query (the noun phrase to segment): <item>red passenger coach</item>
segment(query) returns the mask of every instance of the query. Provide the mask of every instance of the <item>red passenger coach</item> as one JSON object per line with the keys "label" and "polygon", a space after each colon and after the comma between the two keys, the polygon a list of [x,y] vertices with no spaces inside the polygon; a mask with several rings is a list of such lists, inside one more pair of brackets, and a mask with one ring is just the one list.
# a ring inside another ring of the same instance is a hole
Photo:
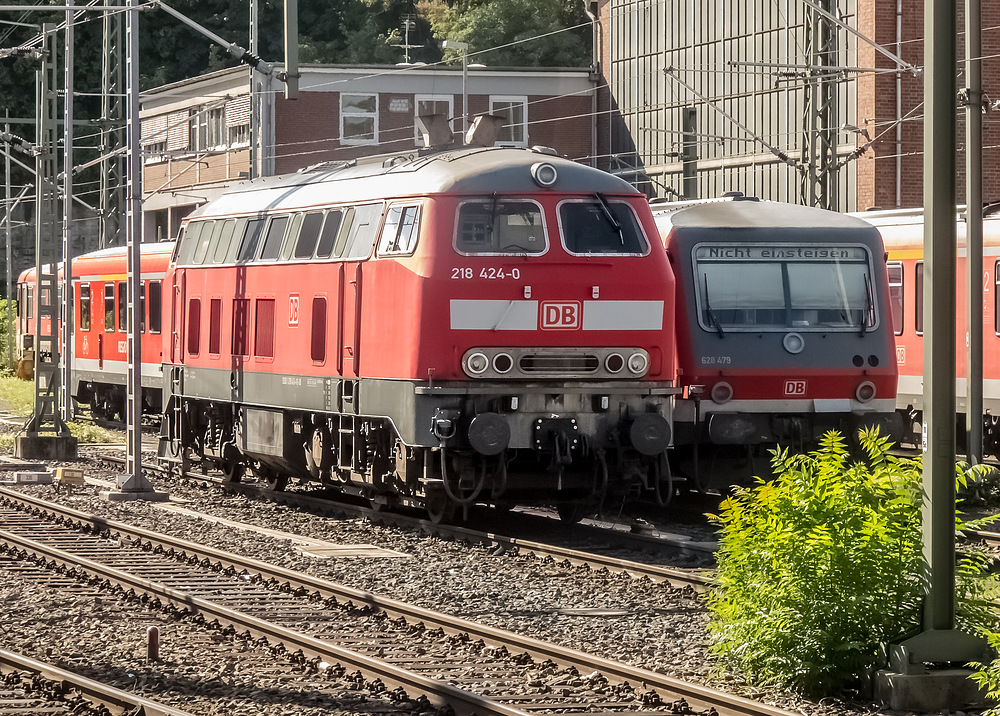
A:
{"label": "red passenger coach", "polygon": [[713,478],[723,480],[725,464],[735,470],[727,480],[769,472],[767,449],[777,444],[797,449],[811,448],[826,430],[836,429],[849,436],[865,425],[878,425],[884,434],[898,437],[902,423],[894,412],[897,376],[884,251],[878,231],[860,220],[824,210],[736,196],[732,199],[653,208],[677,281],[677,317],[678,383],[686,395],[675,404],[675,441],[682,468],[701,482],[700,473],[711,463]]}
{"label": "red passenger coach", "polygon": [[[80,256],[73,261],[74,322],[72,367],[74,385],[73,396],[80,404],[89,405],[94,418],[125,420],[127,369],[127,320],[126,247],[115,247]],[[162,409],[162,281],[174,246],[173,242],[142,244],[140,248],[140,316],[140,347],[143,412],[159,414]]]}
{"label": "red passenger coach", "polygon": [[168,270],[164,298],[166,404],[161,453],[174,460],[203,459],[237,479],[248,468],[280,488],[291,477],[334,484],[383,504],[397,502],[425,506],[436,520],[471,502],[557,504],[565,519],[575,519],[606,496],[660,490],[669,478],[665,456],[670,442],[674,368],[673,280],[644,197],[625,182],[597,170],[533,150],[465,148],[451,151],[345,162],[242,185],[192,214]]}

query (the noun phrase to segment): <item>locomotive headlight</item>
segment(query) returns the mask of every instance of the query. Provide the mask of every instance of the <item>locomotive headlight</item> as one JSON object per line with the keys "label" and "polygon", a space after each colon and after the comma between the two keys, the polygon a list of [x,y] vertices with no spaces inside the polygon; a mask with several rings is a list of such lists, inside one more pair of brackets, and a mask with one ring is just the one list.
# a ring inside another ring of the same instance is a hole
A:
{"label": "locomotive headlight", "polygon": [[711,399],[718,404],[723,404],[730,401],[733,396],[733,388],[728,382],[718,382],[712,388],[710,394]]}
{"label": "locomotive headlight", "polygon": [[551,187],[556,181],[558,177],[558,172],[554,166],[545,162],[540,162],[532,165],[530,170],[532,178],[539,186],[546,187]]}
{"label": "locomotive headlight", "polygon": [[625,360],[621,354],[615,353],[610,353],[605,359],[605,367],[609,373],[616,374],[620,372],[625,367]]}
{"label": "locomotive headlight", "polygon": [[475,352],[466,357],[466,369],[470,374],[481,375],[489,366],[490,362],[488,357],[483,352]]}
{"label": "locomotive headlight", "polygon": [[497,353],[493,359],[493,369],[499,374],[505,374],[510,371],[513,366],[513,359],[508,353]]}
{"label": "locomotive headlight", "polygon": [[629,358],[627,364],[629,369],[633,374],[640,375],[645,373],[648,368],[649,362],[648,357],[643,353],[637,353],[632,354]]}
{"label": "locomotive headlight", "polygon": [[871,401],[876,395],[877,391],[875,385],[869,381],[865,381],[859,384],[855,392],[855,396],[858,401],[864,403]]}

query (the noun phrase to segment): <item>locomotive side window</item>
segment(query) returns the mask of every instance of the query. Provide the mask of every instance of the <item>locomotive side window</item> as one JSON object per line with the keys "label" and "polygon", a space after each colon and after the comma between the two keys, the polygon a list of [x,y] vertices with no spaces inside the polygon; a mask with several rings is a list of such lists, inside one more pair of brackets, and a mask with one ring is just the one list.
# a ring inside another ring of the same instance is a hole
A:
{"label": "locomotive side window", "polygon": [[322,227],[324,215],[323,212],[311,212],[306,214],[298,235],[293,253],[294,259],[307,259],[312,258],[319,235],[320,228]]}
{"label": "locomotive side window", "polygon": [[222,309],[222,302],[221,298],[212,298],[210,302],[209,350],[210,355],[218,356],[221,351],[221,331]]}
{"label": "locomotive side window", "polygon": [[904,276],[903,265],[899,262],[889,262],[887,266],[890,305],[893,330],[896,335],[902,335],[904,325],[903,321],[904,297],[903,282]]}
{"label": "locomotive side window", "polygon": [[249,299],[241,298],[233,299],[233,321],[232,344],[232,354],[235,356],[249,356],[248,323]]}
{"label": "locomotive side window", "polygon": [[209,247],[213,242],[213,236],[218,242],[218,232],[220,232],[222,227],[221,222],[211,221],[199,222],[200,232],[190,261],[195,264],[202,264],[209,253]]}
{"label": "locomotive side window", "polygon": [[162,308],[161,299],[161,281],[148,281],[149,293],[149,327],[150,333],[155,334],[161,333],[161,312]]}
{"label": "locomotive side window", "polygon": [[289,216],[280,216],[271,218],[268,224],[262,247],[260,258],[262,260],[274,260],[278,258],[288,225]]}
{"label": "locomotive side window", "polygon": [[188,321],[187,325],[188,331],[187,352],[191,355],[198,355],[200,348],[200,330],[201,300],[198,298],[193,298],[189,300]]}
{"label": "locomotive side window", "polygon": [[610,202],[600,194],[595,200],[583,202],[577,201],[562,202],[559,207],[560,229],[564,246],[569,253],[579,255],[644,255],[648,253],[649,247],[631,207],[623,202]]}
{"label": "locomotive side window", "polygon": [[243,235],[246,224],[248,220],[245,217],[240,219],[232,219],[224,221],[222,230],[212,258],[213,263],[219,264],[233,259],[236,251],[234,244],[239,242]]}
{"label": "locomotive side window", "polygon": [[176,260],[177,265],[186,265],[191,263],[202,232],[207,222],[203,221],[195,221],[188,224],[180,239],[176,248],[177,253]]}
{"label": "locomotive side window", "polygon": [[251,219],[247,223],[239,248],[237,257],[236,258],[237,262],[242,263],[249,261],[255,256],[262,232],[266,223],[266,219]]}
{"label": "locomotive side window", "polygon": [[105,330],[108,332],[115,332],[115,311],[114,307],[115,299],[115,284],[111,282],[104,284],[104,304]]}
{"label": "locomotive side window", "polygon": [[327,302],[325,297],[314,297],[312,302],[311,347],[311,358],[313,362],[321,363],[325,362],[326,356],[326,326]]}
{"label": "locomotive side window", "polygon": [[499,200],[495,195],[489,198],[464,202],[459,207],[455,248],[459,253],[467,255],[504,255],[543,254],[547,248],[547,240],[540,207],[533,202],[525,200]]}
{"label": "locomotive side window", "polygon": [[916,264],[915,269],[915,330],[918,335],[922,335],[924,329],[923,325],[924,321],[924,307],[923,303],[924,295],[923,289],[924,281],[924,266],[922,261]]}
{"label": "locomotive side window", "polygon": [[79,328],[83,331],[89,331],[91,327],[91,305],[90,286],[80,284],[79,307],[78,313],[79,317]]}
{"label": "locomotive side window", "polygon": [[409,206],[394,206],[389,208],[380,238],[378,251],[380,255],[387,254],[406,254],[412,252],[415,246],[418,234],[419,204]]}
{"label": "locomotive side window", "polygon": [[[339,233],[333,256],[345,259],[364,259],[370,256],[375,242],[379,221],[383,208],[382,204],[371,204],[355,207],[347,212],[342,223],[343,227]],[[346,245],[341,244],[346,236]]]}
{"label": "locomotive side window", "polygon": [[867,250],[861,246],[787,246],[731,245],[713,243],[696,245],[693,254],[696,297],[702,329],[724,335],[726,331],[794,330],[857,330],[863,332],[875,326],[877,314],[874,297],[871,263]]}
{"label": "locomotive side window", "polygon": [[301,213],[297,213],[292,216],[282,244],[279,255],[279,259],[283,261],[289,258],[295,245],[296,245],[305,214]]}
{"label": "locomotive side window", "polygon": [[[335,247],[337,238],[343,225],[343,214],[341,210],[337,209],[328,212],[320,234],[318,244],[315,252],[317,258],[329,258]],[[343,247],[343,240],[340,244],[341,251]]]}

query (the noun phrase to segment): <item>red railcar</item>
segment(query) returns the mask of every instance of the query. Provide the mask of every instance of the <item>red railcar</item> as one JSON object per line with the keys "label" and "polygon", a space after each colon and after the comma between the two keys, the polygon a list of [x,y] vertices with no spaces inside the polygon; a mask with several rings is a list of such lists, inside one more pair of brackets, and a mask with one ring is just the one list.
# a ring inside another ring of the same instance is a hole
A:
{"label": "red railcar", "polygon": [[884,433],[898,438],[902,422],[894,412],[897,376],[884,251],[877,229],[855,218],[813,208],[736,196],[725,200],[653,207],[677,281],[678,384],[686,393],[675,405],[675,453],[687,473],[698,477],[710,463],[712,478],[722,483],[769,472],[766,449],[778,444],[798,449],[811,448],[823,433],[834,428],[849,436],[862,427],[877,424]]}
{"label": "red railcar", "polygon": [[[924,355],[923,346],[924,319],[923,306],[924,263],[923,258],[923,210],[868,211],[857,216],[877,227],[883,236],[889,259],[888,267],[894,330],[896,334],[896,356],[899,370],[898,409],[906,416],[910,442],[920,445],[922,428]],[[1000,216],[988,215],[983,220],[983,327],[983,448],[987,452],[1000,457],[1000,322],[998,272],[1000,268]],[[957,216],[956,333],[956,371],[957,421],[964,429],[967,389],[967,313],[966,309],[967,279],[964,217]],[[964,440],[965,429],[959,432],[960,439]]]}
{"label": "red railcar", "polygon": [[186,225],[164,280],[165,411],[161,452],[171,460],[209,460],[236,478],[249,468],[280,487],[289,476],[335,484],[377,501],[423,504],[436,519],[469,502],[557,504],[569,520],[604,496],[665,490],[674,378],[673,278],[644,197],[628,184],[603,172],[533,150],[465,148],[442,153],[359,160],[244,184],[198,210]]}

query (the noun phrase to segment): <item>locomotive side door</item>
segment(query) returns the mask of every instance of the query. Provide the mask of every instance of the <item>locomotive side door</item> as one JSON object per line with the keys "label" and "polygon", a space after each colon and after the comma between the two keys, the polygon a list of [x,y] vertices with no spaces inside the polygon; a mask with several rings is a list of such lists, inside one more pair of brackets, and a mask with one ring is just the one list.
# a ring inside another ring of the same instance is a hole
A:
{"label": "locomotive side door", "polygon": [[175,364],[183,361],[183,337],[184,331],[183,322],[184,318],[185,296],[186,274],[184,269],[176,268],[172,275],[171,295],[170,344],[170,362]]}
{"label": "locomotive side door", "polygon": [[356,377],[360,375],[360,352],[361,342],[363,265],[372,252],[384,205],[379,203],[355,207],[350,226],[342,248],[336,252],[344,260],[339,266],[339,287],[338,303],[339,307],[338,344],[338,370],[343,377]]}

